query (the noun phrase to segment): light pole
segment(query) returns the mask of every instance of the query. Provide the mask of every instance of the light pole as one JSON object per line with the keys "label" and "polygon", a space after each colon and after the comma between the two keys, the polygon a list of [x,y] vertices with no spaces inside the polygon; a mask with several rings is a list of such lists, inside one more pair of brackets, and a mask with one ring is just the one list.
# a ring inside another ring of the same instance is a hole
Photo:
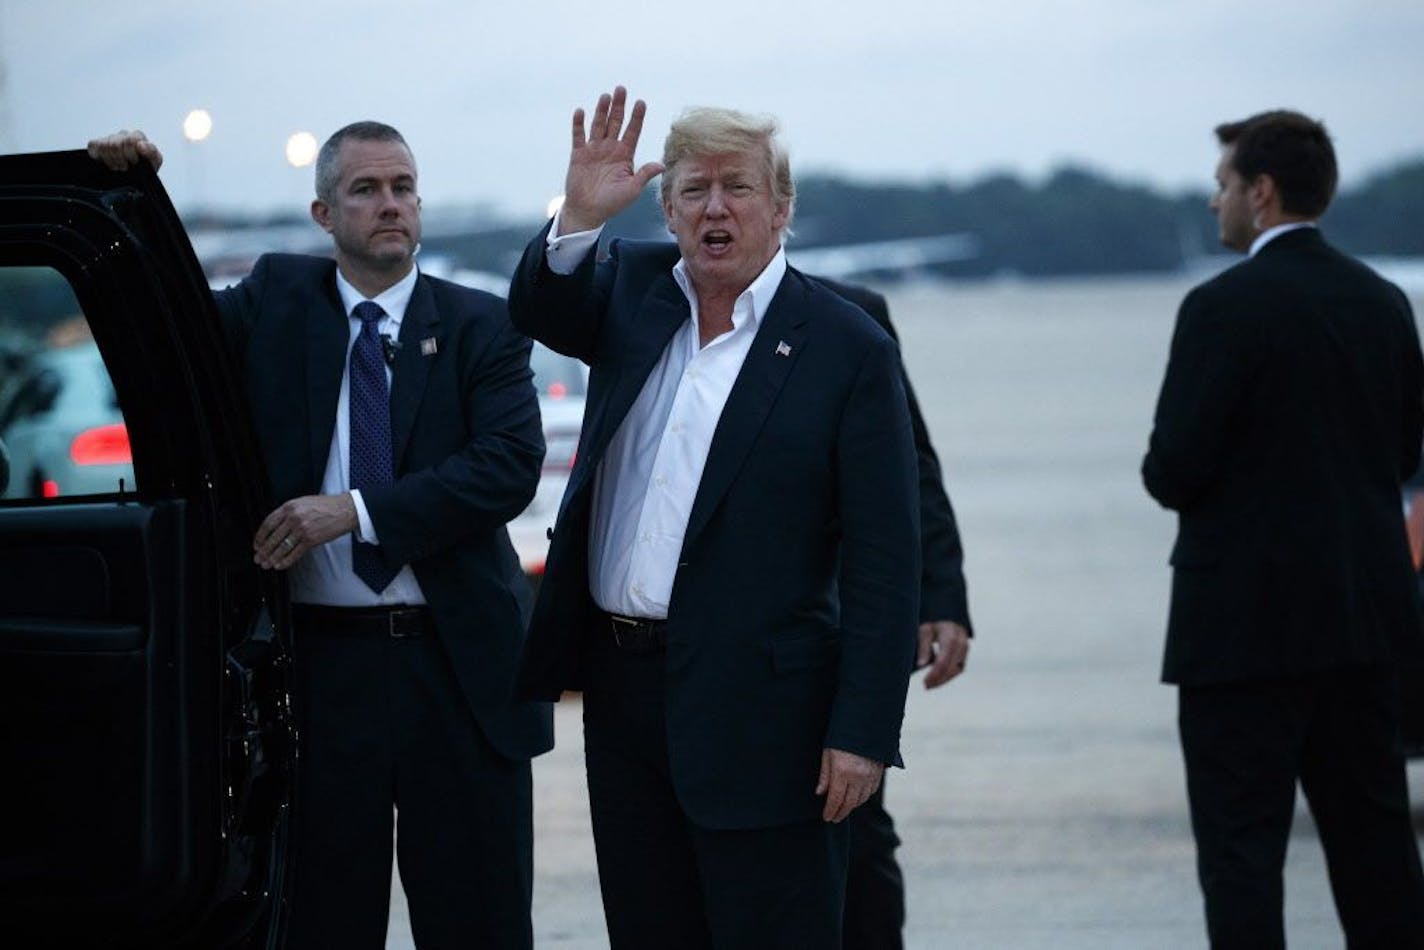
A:
{"label": "light pole", "polygon": [[[316,138],[311,132],[299,131],[288,136],[285,147],[285,156],[288,163],[293,169],[302,169],[311,166],[317,157],[319,147]],[[298,195],[300,205],[300,200],[306,193],[304,188]]]}
{"label": "light pole", "polygon": [[185,139],[190,143],[189,153],[189,187],[195,215],[201,213],[204,200],[204,182],[201,143],[205,141],[211,133],[213,124],[210,112],[201,108],[195,108],[188,112],[182,123],[182,131]]}

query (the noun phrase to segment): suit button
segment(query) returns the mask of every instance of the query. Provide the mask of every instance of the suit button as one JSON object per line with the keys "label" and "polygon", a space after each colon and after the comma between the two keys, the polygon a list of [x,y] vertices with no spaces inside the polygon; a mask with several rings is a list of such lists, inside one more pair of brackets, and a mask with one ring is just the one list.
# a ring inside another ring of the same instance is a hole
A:
{"label": "suit button", "polygon": [[552,527],[546,527],[546,540],[552,541],[554,532]]}

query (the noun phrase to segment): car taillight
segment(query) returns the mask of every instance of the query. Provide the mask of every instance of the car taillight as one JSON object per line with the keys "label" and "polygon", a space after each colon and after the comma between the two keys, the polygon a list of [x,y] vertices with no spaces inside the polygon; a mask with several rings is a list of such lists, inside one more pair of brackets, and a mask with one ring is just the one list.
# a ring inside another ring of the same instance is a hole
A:
{"label": "car taillight", "polygon": [[549,384],[546,390],[546,396],[552,399],[563,399],[567,394],[567,387],[563,382],[556,381]]}
{"label": "car taillight", "polygon": [[59,497],[60,491],[58,483],[55,480],[49,479],[43,481],[41,485],[41,495],[45,498],[54,498]]}
{"label": "car taillight", "polygon": [[103,465],[132,463],[132,458],[129,438],[124,423],[117,423],[92,428],[79,433],[70,444],[70,455],[76,465]]}

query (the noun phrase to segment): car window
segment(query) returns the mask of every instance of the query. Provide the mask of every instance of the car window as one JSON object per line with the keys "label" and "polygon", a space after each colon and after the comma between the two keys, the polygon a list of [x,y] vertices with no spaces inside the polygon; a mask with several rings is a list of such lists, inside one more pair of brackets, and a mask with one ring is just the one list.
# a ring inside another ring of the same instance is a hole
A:
{"label": "car window", "polygon": [[10,457],[10,480],[3,497],[11,499],[58,498],[118,493],[136,488],[127,430],[110,377],[81,308],[66,278],[48,267],[4,267],[0,269],[0,436]]}

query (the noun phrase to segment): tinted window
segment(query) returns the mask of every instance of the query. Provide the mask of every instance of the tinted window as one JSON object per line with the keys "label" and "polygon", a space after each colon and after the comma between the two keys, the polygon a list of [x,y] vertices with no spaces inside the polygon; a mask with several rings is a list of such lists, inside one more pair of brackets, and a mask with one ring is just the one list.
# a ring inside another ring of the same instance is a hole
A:
{"label": "tinted window", "polygon": [[0,267],[0,436],[10,456],[10,482],[3,497],[26,499],[115,493],[133,489],[135,482],[127,432],[108,372],[70,285],[57,271],[42,267]]}

